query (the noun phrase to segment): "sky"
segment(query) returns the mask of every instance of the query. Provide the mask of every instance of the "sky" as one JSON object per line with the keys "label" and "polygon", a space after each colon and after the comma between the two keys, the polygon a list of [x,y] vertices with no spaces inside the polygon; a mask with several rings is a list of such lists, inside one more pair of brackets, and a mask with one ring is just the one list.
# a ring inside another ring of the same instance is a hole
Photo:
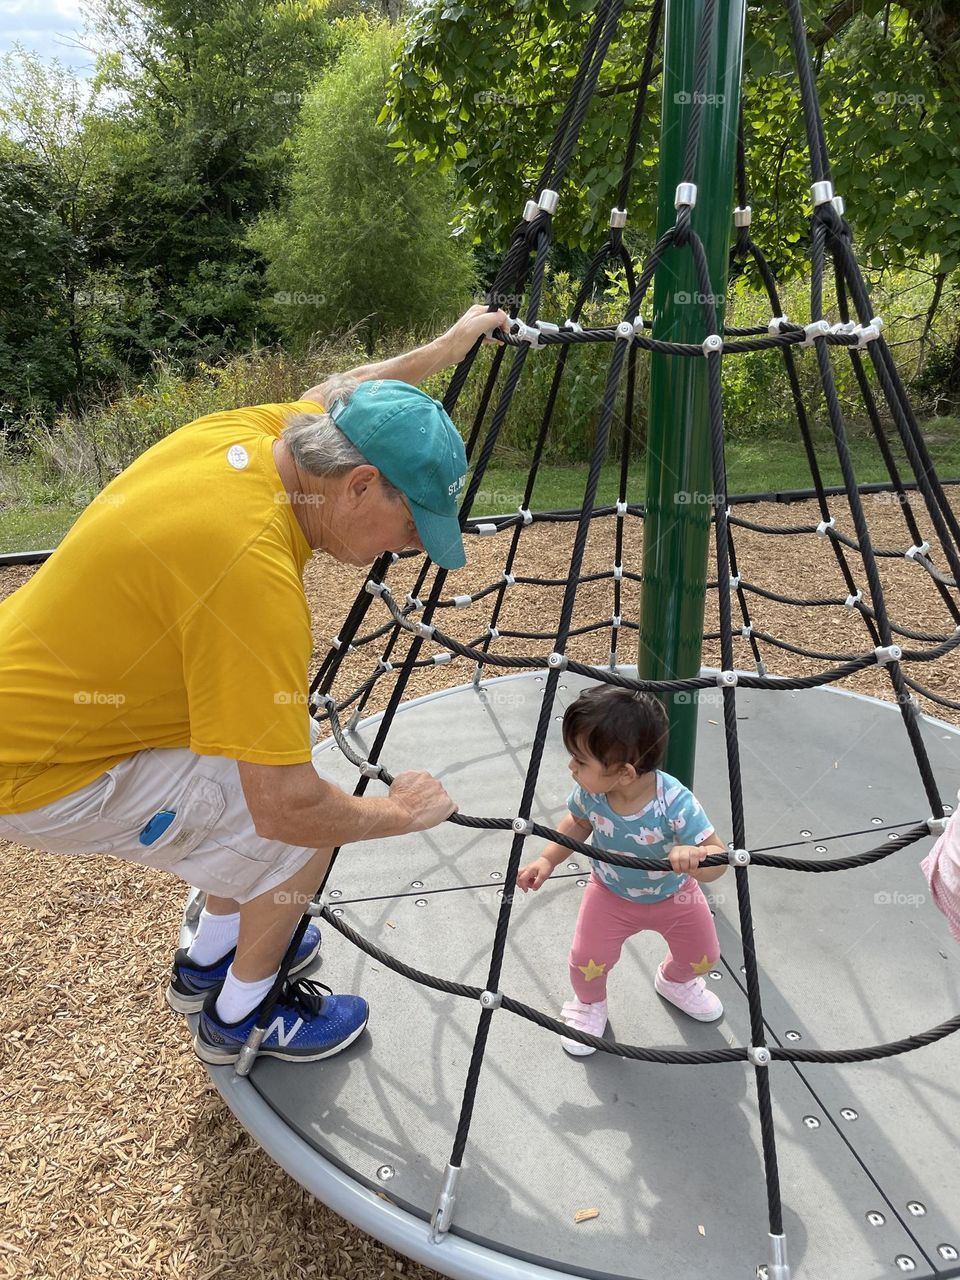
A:
{"label": "sky", "polygon": [[94,69],[92,55],[74,46],[82,38],[83,22],[79,0],[0,0],[0,54],[8,52],[17,42],[40,55],[45,62],[56,58],[82,75],[90,75]]}

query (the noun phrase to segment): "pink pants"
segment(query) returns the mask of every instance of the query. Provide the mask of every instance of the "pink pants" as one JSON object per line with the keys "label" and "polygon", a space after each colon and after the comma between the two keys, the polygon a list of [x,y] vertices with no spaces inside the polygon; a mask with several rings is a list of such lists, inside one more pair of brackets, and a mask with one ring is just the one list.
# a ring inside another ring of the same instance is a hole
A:
{"label": "pink pants", "polygon": [[669,949],[663,964],[663,975],[672,982],[688,982],[714,967],[720,955],[719,941],[710,909],[697,881],[690,877],[677,893],[664,900],[652,903],[625,899],[609,890],[591,876],[583,896],[569,958],[570,979],[577,998],[586,1004],[606,999],[607,974],[618,961],[625,939],[645,930],[654,930],[667,941]]}

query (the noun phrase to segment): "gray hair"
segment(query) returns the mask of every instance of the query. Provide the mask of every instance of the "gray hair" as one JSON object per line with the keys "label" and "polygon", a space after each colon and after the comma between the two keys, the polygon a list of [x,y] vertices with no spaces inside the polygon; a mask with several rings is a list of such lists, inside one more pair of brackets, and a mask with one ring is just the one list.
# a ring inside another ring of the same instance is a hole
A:
{"label": "gray hair", "polygon": [[[309,474],[320,477],[337,477],[369,462],[337,426],[329,412],[323,413],[298,412],[289,416],[282,436],[288,445],[298,467]],[[361,382],[344,374],[330,379],[326,382],[328,402],[339,400],[346,405]],[[401,492],[381,474],[383,489],[390,498],[399,499]]]}

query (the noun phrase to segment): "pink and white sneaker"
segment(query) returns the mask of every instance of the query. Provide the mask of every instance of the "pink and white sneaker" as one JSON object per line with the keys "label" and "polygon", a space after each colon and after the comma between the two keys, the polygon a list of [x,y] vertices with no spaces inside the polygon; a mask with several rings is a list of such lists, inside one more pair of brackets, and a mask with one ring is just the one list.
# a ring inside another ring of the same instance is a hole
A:
{"label": "pink and white sneaker", "polygon": [[681,983],[670,981],[664,977],[661,964],[656,972],[654,984],[657,993],[692,1018],[705,1022],[715,1021],[723,1015],[723,1005],[717,996],[708,989],[703,978],[699,976],[689,981]]}
{"label": "pink and white sneaker", "polygon": [[[602,1036],[607,1024],[607,1000],[587,1004],[582,1002],[576,997],[564,1004],[561,1011],[561,1019],[568,1025],[578,1030],[598,1037]],[[574,1056],[589,1056],[597,1051],[593,1047],[565,1037],[560,1037],[560,1044],[566,1052]]]}

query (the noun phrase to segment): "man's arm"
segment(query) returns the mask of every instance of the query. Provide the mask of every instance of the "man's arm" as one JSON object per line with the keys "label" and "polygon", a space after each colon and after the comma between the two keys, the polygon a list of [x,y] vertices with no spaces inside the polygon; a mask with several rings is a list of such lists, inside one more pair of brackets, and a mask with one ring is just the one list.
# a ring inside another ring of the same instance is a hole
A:
{"label": "man's arm", "polygon": [[[484,305],[476,305],[468,309],[446,333],[421,347],[387,360],[358,367],[343,375],[360,381],[386,379],[406,382],[412,385],[418,385],[431,375],[462,360],[480,336],[487,336],[495,329],[508,327],[508,317],[504,311],[489,312]],[[328,380],[309,389],[301,398],[327,407],[327,389],[330,384]]]}
{"label": "man's arm", "polygon": [[428,773],[406,772],[396,776],[388,796],[356,797],[319,777],[311,762],[295,765],[262,765],[239,761],[238,768],[245,799],[258,835],[284,843],[312,848],[331,848],[345,843],[404,834],[433,827],[451,815],[457,808],[440,783]]}

